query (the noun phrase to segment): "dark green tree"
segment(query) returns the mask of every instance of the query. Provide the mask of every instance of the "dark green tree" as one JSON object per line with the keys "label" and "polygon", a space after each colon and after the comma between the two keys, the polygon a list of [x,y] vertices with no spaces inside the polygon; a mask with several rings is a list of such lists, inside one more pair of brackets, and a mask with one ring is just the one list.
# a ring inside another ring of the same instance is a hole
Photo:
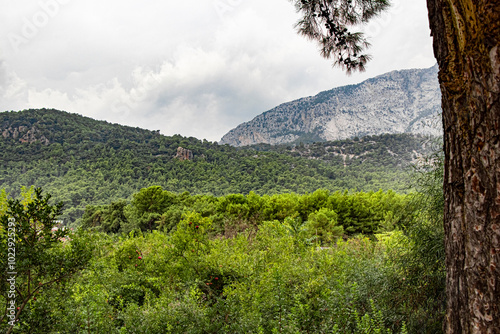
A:
{"label": "dark green tree", "polygon": [[141,189],[138,193],[135,194],[128,211],[128,225],[122,227],[125,232],[138,228],[143,231],[156,229],[161,220],[162,213],[166,212],[168,207],[175,201],[175,194],[163,190],[161,186],[152,186],[150,187]]}
{"label": "dark green tree", "polygon": [[324,245],[329,245],[342,236],[344,231],[343,227],[337,225],[338,216],[334,211],[326,208],[323,208],[309,215],[308,220],[305,224],[305,227],[310,237],[316,237],[318,243]]}
{"label": "dark green tree", "polygon": [[7,205],[7,212],[0,217],[0,251],[2,255],[0,259],[0,282],[1,294],[5,307],[1,321],[0,326],[7,329],[7,333],[11,333],[26,307],[32,302],[36,302],[36,296],[48,289],[55,284],[63,282],[72,277],[86,266],[91,257],[91,252],[85,244],[85,239],[60,225],[56,219],[61,214],[62,202],[54,205],[49,205],[50,195],[43,196],[41,188],[36,188],[32,197],[25,201],[9,199]]}

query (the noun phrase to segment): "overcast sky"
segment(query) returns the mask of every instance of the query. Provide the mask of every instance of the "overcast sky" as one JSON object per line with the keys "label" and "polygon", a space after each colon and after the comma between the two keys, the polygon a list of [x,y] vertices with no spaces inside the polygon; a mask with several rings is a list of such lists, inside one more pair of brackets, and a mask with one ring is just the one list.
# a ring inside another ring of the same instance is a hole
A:
{"label": "overcast sky", "polygon": [[217,141],[232,128],[279,104],[347,84],[358,83],[368,78],[394,70],[431,67],[434,63],[425,0],[394,0],[390,11],[363,28],[371,38],[372,47],[368,52],[374,57],[364,73],[347,76],[338,69],[332,69],[331,62],[320,57],[317,45],[296,34],[294,24],[299,17],[289,0],[100,0],[0,0],[0,111],[34,108],[54,108],[110,122],[156,130],[166,135],[178,134]]}

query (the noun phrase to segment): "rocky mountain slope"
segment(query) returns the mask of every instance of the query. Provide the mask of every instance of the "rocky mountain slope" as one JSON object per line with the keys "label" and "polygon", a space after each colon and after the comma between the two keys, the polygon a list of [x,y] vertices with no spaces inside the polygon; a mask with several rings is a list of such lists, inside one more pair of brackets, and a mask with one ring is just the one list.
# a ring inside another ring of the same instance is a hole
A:
{"label": "rocky mountain slope", "polygon": [[18,197],[22,186],[41,187],[53,196],[54,202],[63,201],[66,205],[61,219],[68,223],[74,223],[80,218],[86,205],[99,205],[128,198],[143,188],[155,185],[176,193],[207,194],[218,196],[241,193],[246,195],[251,191],[261,195],[292,192],[297,193],[311,193],[320,188],[332,191],[342,190],[376,191],[380,189],[407,192],[410,186],[410,177],[405,167],[429,153],[426,137],[409,135],[387,135],[348,140],[299,145],[260,145],[238,148],[180,136],[164,136],[157,132],[100,121],[79,115],[51,109],[37,109],[14,112],[0,112],[0,197],[3,189],[13,197]]}
{"label": "rocky mountain slope", "polygon": [[334,140],[386,133],[408,133],[428,135],[440,135],[441,131],[440,115],[441,109],[441,96],[437,76],[438,69],[436,65],[427,69],[415,69],[390,72],[355,85],[344,86],[320,93],[315,96],[303,98],[283,104],[256,117],[252,120],[240,125],[223,136],[219,144],[228,144],[234,146],[245,146],[259,143],[280,144],[301,141],[305,142]]}

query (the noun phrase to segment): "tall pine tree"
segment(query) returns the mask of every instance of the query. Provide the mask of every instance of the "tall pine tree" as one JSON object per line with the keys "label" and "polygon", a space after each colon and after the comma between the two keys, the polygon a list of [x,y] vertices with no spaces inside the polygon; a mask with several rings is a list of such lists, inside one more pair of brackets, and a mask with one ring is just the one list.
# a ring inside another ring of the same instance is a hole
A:
{"label": "tall pine tree", "polygon": [[[447,277],[447,312],[444,326],[446,333],[500,333],[500,109],[500,0],[427,0],[430,25],[434,43],[434,53],[439,65],[439,78],[442,94],[445,165],[444,185],[445,203],[444,219]],[[333,59],[335,64],[349,72],[363,69],[369,57],[361,52],[369,45],[363,35],[353,30],[357,24],[364,22],[388,7],[388,0],[292,0],[303,17],[297,25],[300,33],[320,43],[322,56]]]}

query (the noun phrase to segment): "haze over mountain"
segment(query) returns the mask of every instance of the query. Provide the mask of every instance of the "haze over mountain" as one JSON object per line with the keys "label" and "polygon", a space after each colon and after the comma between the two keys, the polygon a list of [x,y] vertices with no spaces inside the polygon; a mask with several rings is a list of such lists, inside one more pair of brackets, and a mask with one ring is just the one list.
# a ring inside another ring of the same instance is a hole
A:
{"label": "haze over mountain", "polygon": [[405,133],[428,135],[441,135],[440,115],[441,109],[441,96],[437,76],[438,69],[436,65],[430,68],[394,71],[369,79],[359,84],[340,87],[311,96],[282,104],[240,125],[223,136],[219,144],[228,144],[234,146],[243,146],[261,143],[276,144],[304,141],[303,142],[336,140],[371,135]]}

